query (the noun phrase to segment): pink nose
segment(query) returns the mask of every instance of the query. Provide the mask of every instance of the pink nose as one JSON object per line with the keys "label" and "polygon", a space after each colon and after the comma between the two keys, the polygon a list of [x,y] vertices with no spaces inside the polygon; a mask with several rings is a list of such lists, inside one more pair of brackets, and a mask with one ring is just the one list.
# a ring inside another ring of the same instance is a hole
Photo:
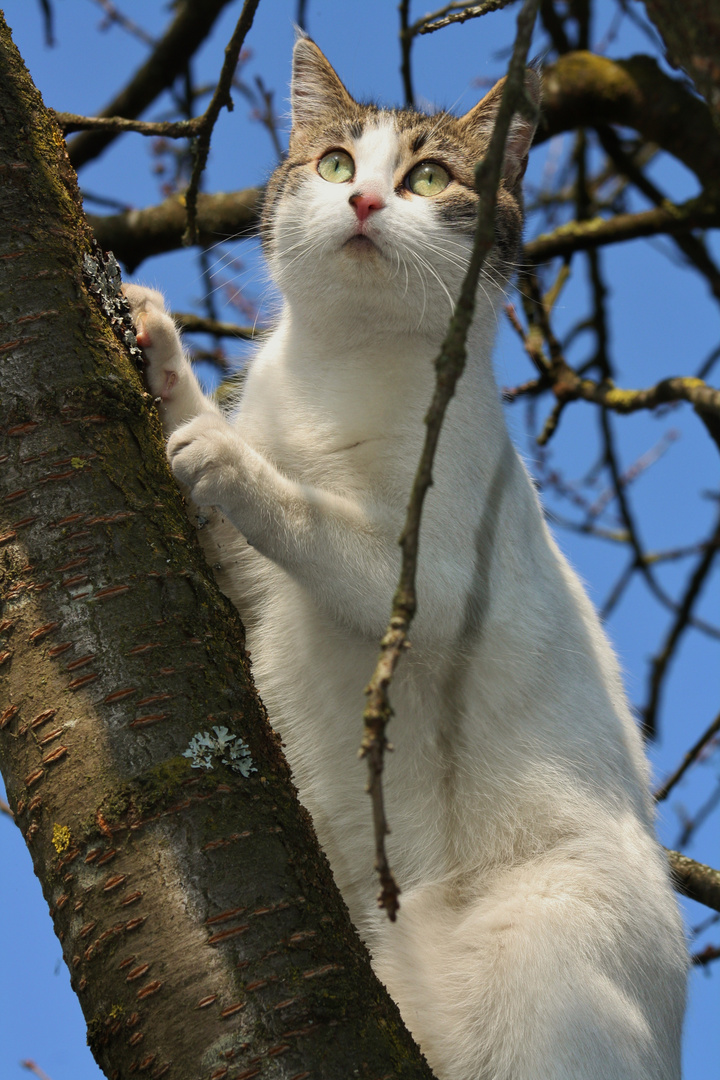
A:
{"label": "pink nose", "polygon": [[383,208],[385,204],[383,200],[377,195],[367,195],[360,193],[350,196],[349,201],[353,207],[360,222],[364,221],[369,217],[370,213]]}

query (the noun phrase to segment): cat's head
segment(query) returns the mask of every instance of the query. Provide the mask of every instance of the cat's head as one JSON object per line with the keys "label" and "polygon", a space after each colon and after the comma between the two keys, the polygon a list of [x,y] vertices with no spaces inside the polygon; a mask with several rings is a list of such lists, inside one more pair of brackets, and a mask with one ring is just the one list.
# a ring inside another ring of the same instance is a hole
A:
{"label": "cat's head", "polygon": [[[330,314],[346,307],[349,315],[387,319],[399,327],[421,331],[445,324],[462,282],[474,234],[478,199],[474,186],[474,167],[486,152],[500,100],[502,83],[498,83],[475,107],[459,119],[443,112],[430,116],[411,110],[386,110],[354,101],[319,48],[307,37],[297,40],[293,56],[292,127],[288,157],[270,177],[264,206],[262,232],[272,272],[283,294],[293,305],[320,305]],[[503,176],[498,194],[494,247],[486,263],[482,293],[494,304],[507,285],[520,244],[523,219],[521,186],[534,126],[518,114],[513,120],[506,146]],[[539,96],[539,76],[530,70],[526,89],[536,101]]]}

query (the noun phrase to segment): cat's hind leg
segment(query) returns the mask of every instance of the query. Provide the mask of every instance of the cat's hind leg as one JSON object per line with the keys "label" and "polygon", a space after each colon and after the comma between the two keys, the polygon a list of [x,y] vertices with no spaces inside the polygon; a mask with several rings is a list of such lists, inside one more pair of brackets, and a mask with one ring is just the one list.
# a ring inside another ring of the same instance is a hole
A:
{"label": "cat's hind leg", "polygon": [[592,867],[579,851],[547,857],[504,871],[476,902],[467,904],[448,894],[446,886],[407,892],[396,925],[381,932],[381,948],[370,942],[378,971],[438,1077],[448,1080],[680,1080],[679,1050],[686,970],[677,914],[659,865],[641,882],[634,866],[600,861]]}
{"label": "cat's hind leg", "polygon": [[123,292],[131,310],[138,344],[145,358],[144,379],[149,391],[156,400],[164,431],[167,438],[182,424],[203,413],[218,413],[217,407],[203,392],[185,354],[180,336],[173,320],[166,309],[162,293],[143,286],[128,284],[123,286]]}

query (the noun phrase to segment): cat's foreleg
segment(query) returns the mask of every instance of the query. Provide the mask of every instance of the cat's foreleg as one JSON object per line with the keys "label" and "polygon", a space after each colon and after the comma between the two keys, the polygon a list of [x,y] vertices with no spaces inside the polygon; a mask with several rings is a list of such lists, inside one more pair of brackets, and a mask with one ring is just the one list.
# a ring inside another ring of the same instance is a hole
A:
{"label": "cat's foreleg", "polygon": [[123,291],[131,310],[136,330],[137,341],[144,354],[145,364],[144,378],[149,391],[157,401],[159,414],[167,437],[183,423],[205,412],[217,413],[217,407],[203,392],[182,347],[182,343],[174,321],[166,310],[162,294],[155,290],[139,285],[124,285]]}
{"label": "cat's foreleg", "polygon": [[287,477],[242,437],[241,433],[218,414],[205,414],[180,428],[169,439],[167,453],[174,475],[196,504],[217,506],[254,548],[281,567],[310,592],[320,604],[347,622],[376,637],[382,630],[400,565],[396,539],[400,526],[383,506],[371,499],[343,495]]}

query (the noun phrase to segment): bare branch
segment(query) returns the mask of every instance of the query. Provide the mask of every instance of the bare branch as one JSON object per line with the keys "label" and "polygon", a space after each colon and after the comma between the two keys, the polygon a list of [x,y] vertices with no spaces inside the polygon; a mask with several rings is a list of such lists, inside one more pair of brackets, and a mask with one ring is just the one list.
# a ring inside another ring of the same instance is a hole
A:
{"label": "bare branch", "polygon": [[[201,3],[183,0],[177,8],[177,13],[154,51],[136,72],[126,86],[100,113],[100,117],[116,117],[137,118],[184,70],[188,61],[209,33],[222,10],[232,0],[205,0]],[[69,146],[70,160],[76,170],[99,155],[116,136],[116,132],[94,132],[78,136]]]}
{"label": "bare branch", "polygon": [[691,576],[683,599],[678,609],[675,620],[660,651],[652,661],[648,702],[643,711],[643,729],[648,737],[653,737],[656,729],[657,715],[662,687],[669,662],[674,653],[678,640],[688,626],[694,605],[702,589],[720,545],[720,516],[714,527],[710,541]]}
{"label": "bare branch", "polygon": [[643,55],[615,61],[586,51],[575,51],[561,57],[543,72],[543,98],[540,124],[534,140],[536,145],[557,134],[580,127],[618,124],[638,130],[645,140],[657,144],[688,166],[711,192],[717,189],[720,172],[720,137],[704,104],[680,82],[665,74],[654,59]]}
{"label": "bare branch", "polygon": [[[118,259],[131,271],[149,257],[179,248],[186,223],[185,205],[182,196],[173,196],[160,204],[140,210],[114,215],[87,215],[99,244],[106,250],[112,250]],[[222,241],[247,236],[257,225],[262,191],[256,187],[234,192],[211,195],[202,193],[198,196],[197,225],[200,243],[206,246],[213,246]]]}
{"label": "bare branch", "polygon": [[676,851],[666,849],[675,888],[684,895],[716,911],[720,911],[720,871],[689,858]]}
{"label": "bare branch", "polygon": [[94,0],[95,4],[105,12],[106,18],[100,26],[104,30],[114,23],[151,48],[155,48],[157,43],[143,28],[121,12],[111,0]]}
{"label": "bare branch", "polygon": [[720,713],[687,753],[679,766],[662,785],[654,793],[655,802],[660,802],[664,800],[689,768],[699,757],[703,750],[720,731]]}
{"label": "bare branch", "polygon": [[455,23],[461,24],[468,20],[482,16],[509,6],[515,0],[487,0],[483,3],[477,4],[458,1],[450,3],[437,11],[424,17],[408,29],[411,36],[428,34]]}
{"label": "bare branch", "polygon": [[197,205],[199,182],[207,161],[212,133],[221,109],[225,107],[232,112],[233,106],[230,89],[242,46],[252,24],[259,0],[245,0],[241,13],[232,36],[225,50],[225,58],[215,91],[200,123],[200,128],[194,148],[194,163],[190,182],[185,193],[185,200],[187,215],[187,225],[183,238],[183,244],[190,245],[198,241]]}
{"label": "bare branch", "polygon": [[149,136],[171,138],[183,138],[198,135],[200,119],[196,118],[191,120],[150,122],[133,119],[126,119],[120,116],[107,116],[91,117],[65,112],[55,112],[55,119],[65,134],[83,130],[100,131],[115,134],[134,132]]}
{"label": "bare branch", "polygon": [[25,1059],[20,1062],[21,1067],[31,1072],[40,1080],[50,1080],[49,1076],[31,1059]]}
{"label": "bare branch", "polygon": [[203,333],[212,335],[216,337],[227,337],[244,340],[253,340],[260,332],[254,327],[245,327],[231,323],[223,322],[209,318],[205,318],[189,313],[173,313],[173,318],[182,330],[191,333]]}
{"label": "bare branch", "polygon": [[376,851],[376,865],[381,887],[378,903],[393,921],[399,906],[398,888],[387,861],[384,840],[389,830],[385,816],[381,782],[384,752],[388,745],[385,730],[392,712],[388,695],[389,683],[406,644],[410,625],[416,609],[415,580],[420,524],[424,497],[432,482],[432,465],[445,412],[464,369],[466,354],[466,336],[473,318],[477,285],[483,263],[494,242],[494,222],[497,193],[507,135],[513,115],[528,106],[524,86],[525,64],[539,0],[526,0],[518,17],[516,40],[506,82],[487,154],[476,170],[476,189],[480,195],[475,239],[468,269],[446,338],[435,362],[437,376],[436,387],[426,418],[426,438],[411,494],[406,521],[400,541],[402,549],[402,568],[388,629],[381,643],[381,654],[366,692],[368,700],[364,715],[364,732],[360,753],[368,762],[369,775],[368,788],[372,800]]}
{"label": "bare branch", "polygon": [[704,966],[719,958],[720,958],[720,948],[712,945],[707,945],[703,950],[691,956],[691,963],[695,966]]}
{"label": "bare branch", "polygon": [[401,54],[402,58],[401,65],[401,73],[405,95],[405,103],[407,107],[414,107],[414,95],[412,82],[411,57],[413,34],[409,25],[409,16],[410,0],[401,0],[399,7],[400,20],[401,24],[400,34]]}
{"label": "bare branch", "polygon": [[712,198],[700,197],[679,205],[667,204],[663,207],[637,213],[619,214],[609,219],[597,217],[587,221],[575,221],[562,225],[551,233],[542,235],[524,246],[524,259],[532,263],[540,263],[557,256],[568,256],[578,251],[655,235],[681,233],[700,228],[720,227],[720,210]]}

